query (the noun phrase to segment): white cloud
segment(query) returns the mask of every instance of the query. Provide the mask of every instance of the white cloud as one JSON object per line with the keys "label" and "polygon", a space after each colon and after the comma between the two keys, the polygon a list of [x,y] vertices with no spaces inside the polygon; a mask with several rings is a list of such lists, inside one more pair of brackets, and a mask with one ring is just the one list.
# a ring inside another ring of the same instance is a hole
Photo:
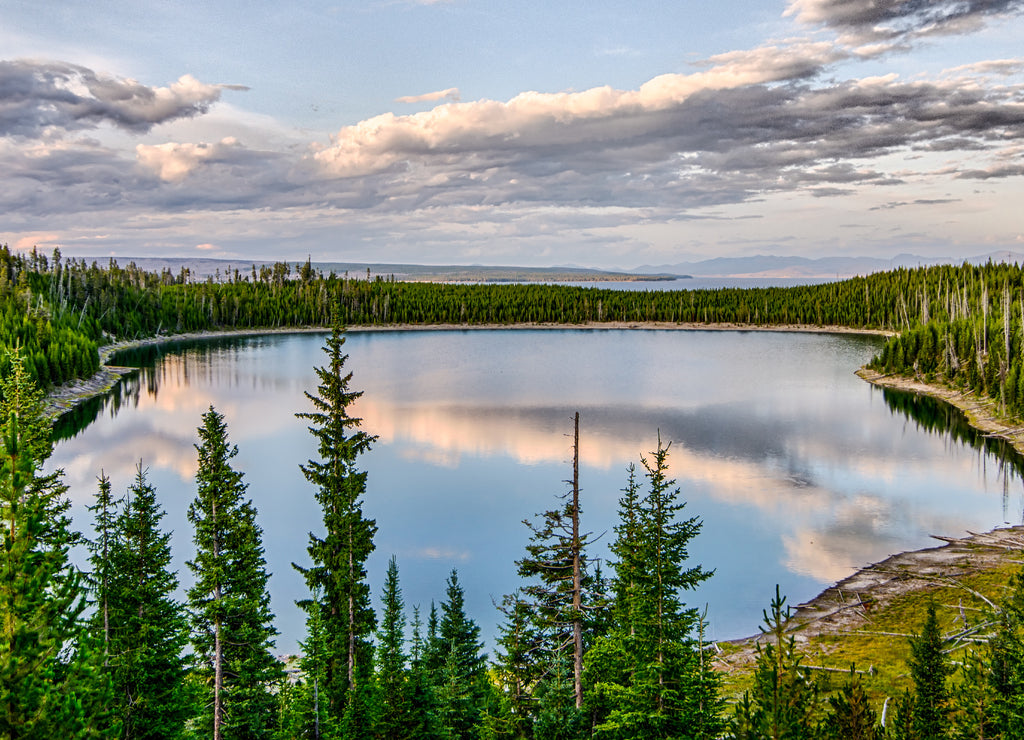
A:
{"label": "white cloud", "polygon": [[396,99],[396,102],[405,103],[434,102],[440,100],[448,100],[454,102],[459,102],[460,98],[460,90],[454,86],[443,90],[412,96],[403,96]]}
{"label": "white cloud", "polygon": [[183,180],[203,163],[223,157],[228,150],[237,147],[237,141],[230,136],[216,144],[168,143],[156,145],[137,145],[136,152],[139,163],[144,167],[154,172],[164,181],[175,183]]}

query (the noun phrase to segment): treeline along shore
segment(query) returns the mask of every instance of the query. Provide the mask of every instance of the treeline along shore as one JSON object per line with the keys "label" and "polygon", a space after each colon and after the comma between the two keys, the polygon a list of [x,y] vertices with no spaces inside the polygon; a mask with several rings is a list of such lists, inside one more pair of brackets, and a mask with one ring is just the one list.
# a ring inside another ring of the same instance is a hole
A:
{"label": "treeline along shore", "polygon": [[[701,532],[669,473],[670,445],[660,442],[627,471],[607,564],[590,557],[591,537],[579,529],[581,505],[576,463],[567,493],[526,525],[524,556],[515,563],[523,584],[498,605],[505,617],[491,657],[485,654],[455,570],[439,605],[407,617],[395,558],[389,565],[379,614],[371,608],[365,563],[374,546],[376,523],[362,514],[366,478],[357,461],[375,440],[347,411],[359,395],[345,369],[343,328],[550,327],[766,329],[874,332],[888,337],[863,377],[975,398],[986,416],[1011,425],[1024,409],[1024,275],[1019,267],[997,264],[902,269],[828,284],[782,288],[642,292],[552,285],[449,285],[320,273],[307,264],[294,270],[284,263],[196,280],[186,271],[153,273],[112,261],[102,264],[0,249],[1,340],[0,392],[0,737],[469,739],[550,740],[650,738],[1024,738],[1024,572],[1014,557],[991,557],[992,548],[1014,553],[1024,548],[1018,535],[956,544],[956,570],[912,572],[920,560],[887,561],[873,568],[889,584],[915,579],[928,589],[902,589],[905,600],[877,599],[852,579],[834,587],[826,618],[855,615],[843,636],[819,629],[812,642],[798,637],[809,616],[795,615],[779,592],[764,611],[763,639],[752,649],[707,644],[704,618],[684,597],[713,572],[689,561],[687,544]],[[319,456],[300,465],[324,514],[297,574],[308,586],[303,654],[290,679],[277,658],[258,514],[247,497],[224,418],[211,407],[198,422],[196,497],[188,509],[196,551],[188,563],[194,583],[179,602],[162,510],[143,466],[123,496],[100,474],[89,538],[72,530],[61,474],[42,472],[52,446],[43,398],[102,392],[117,376],[104,361],[118,347],[206,333],[330,329],[306,418]],[[87,573],[69,564],[70,548],[88,547]]]}

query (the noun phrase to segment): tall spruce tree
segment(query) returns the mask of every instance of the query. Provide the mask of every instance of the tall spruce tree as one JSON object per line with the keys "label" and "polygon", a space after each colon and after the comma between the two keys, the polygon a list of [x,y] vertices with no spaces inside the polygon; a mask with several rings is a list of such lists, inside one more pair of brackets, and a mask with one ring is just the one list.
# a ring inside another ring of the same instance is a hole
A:
{"label": "tall spruce tree", "polygon": [[383,610],[377,636],[377,648],[375,652],[375,662],[377,666],[376,682],[380,705],[380,714],[377,731],[379,736],[399,740],[415,738],[412,725],[408,659],[405,650],[405,617],[396,558],[392,556],[389,562],[382,598]]}
{"label": "tall spruce tree", "polygon": [[87,542],[87,547],[90,553],[89,561],[92,569],[88,576],[88,582],[94,608],[91,622],[93,634],[98,634],[103,653],[105,666],[109,664],[110,644],[110,611],[109,598],[112,580],[115,574],[110,561],[110,552],[113,546],[118,502],[113,498],[110,480],[102,470],[98,480],[98,489],[94,503],[86,508],[93,513],[93,527],[95,538]]}
{"label": "tall spruce tree", "polygon": [[356,468],[358,455],[368,450],[376,438],[359,429],[361,419],[349,416],[348,409],[362,394],[348,389],[352,374],[343,369],[348,356],[343,353],[344,334],[336,323],[323,348],[329,360],[326,366],[315,368],[319,383],[316,394],[305,393],[314,410],[296,415],[310,422],[309,430],[317,441],[319,458],[300,467],[305,476],[316,488],[315,496],[322,509],[324,532],[323,537],[310,532],[308,551],[312,564],[309,568],[296,567],[304,574],[309,588],[322,594],[325,647],[323,696],[330,714],[337,719],[349,714],[345,722],[355,733],[370,726],[369,718],[361,716],[368,705],[368,695],[358,695],[359,676],[372,676],[372,645],[370,638],[375,628],[375,617],[370,604],[370,590],[366,578],[365,564],[374,547],[375,522],[365,517],[361,508],[366,485],[366,473]]}
{"label": "tall spruce tree", "polygon": [[171,568],[170,534],[159,529],[164,513],[157,502],[155,489],[148,483],[145,471],[140,463],[117,516],[110,522],[111,505],[108,480],[101,476],[97,506],[96,530],[99,536],[91,560],[96,579],[96,608],[94,622],[99,628],[114,691],[114,706],[122,725],[122,738],[156,740],[180,737],[191,708],[185,689],[181,654],[188,641],[187,621],[183,606],[172,597],[179,583]]}
{"label": "tall spruce tree", "polygon": [[20,354],[10,355],[10,372],[0,383],[0,619],[0,738],[102,737],[117,730],[110,723],[104,706],[110,686],[99,671],[102,656],[89,641],[82,616],[85,607],[84,588],[78,573],[68,562],[69,547],[79,538],[70,530],[66,513],[68,505],[60,471],[44,476],[40,467],[52,450],[48,425],[42,413],[42,395],[29,377]]}
{"label": "tall spruce tree", "polygon": [[694,638],[702,619],[696,609],[684,605],[681,592],[694,588],[713,574],[698,565],[687,567],[689,541],[701,531],[698,517],[680,518],[684,503],[679,500],[680,491],[667,474],[669,445],[663,445],[659,437],[657,450],[641,460],[649,486],[642,496],[632,470],[620,504],[620,522],[612,549],[615,557],[616,626],[590,650],[588,664],[595,690],[595,737],[667,738],[716,736],[720,728],[716,678],[701,654],[702,647]]}
{"label": "tall spruce tree", "polygon": [[197,668],[209,684],[202,725],[214,740],[245,740],[271,737],[275,724],[275,687],[283,675],[280,663],[271,653],[277,632],[272,623],[261,529],[256,522],[256,512],[251,502],[243,498],[247,488],[241,473],[231,467],[230,461],[237,453],[237,447],[229,445],[224,418],[211,406],[199,428],[197,495],[187,514],[194,527],[195,558],[188,563],[196,583],[187,591],[193,626],[192,645],[199,662]]}

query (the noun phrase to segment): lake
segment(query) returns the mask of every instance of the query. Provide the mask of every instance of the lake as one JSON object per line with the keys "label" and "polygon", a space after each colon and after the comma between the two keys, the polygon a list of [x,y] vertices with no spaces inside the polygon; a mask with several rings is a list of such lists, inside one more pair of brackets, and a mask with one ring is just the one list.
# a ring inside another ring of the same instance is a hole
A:
{"label": "lake", "polygon": [[[669,463],[690,514],[703,519],[703,531],[691,544],[690,557],[716,574],[686,602],[706,609],[711,640],[754,634],[777,582],[794,606],[856,569],[899,551],[936,545],[930,534],[957,535],[1022,521],[1024,492],[1017,455],[970,432],[959,415],[937,404],[874,388],[853,375],[882,345],[878,337],[787,332],[526,329],[351,332],[345,345],[353,389],[365,391],[354,411],[378,440],[359,465],[369,473],[364,509],[377,523],[376,550],[367,564],[372,591],[378,601],[389,556],[397,555],[407,609],[443,599],[447,574],[457,567],[469,610],[489,642],[500,619],[493,604],[518,586],[514,568],[529,535],[521,521],[555,505],[571,474],[572,414],[580,411],[580,468],[584,529],[603,535],[597,554],[609,545],[628,465],[656,448],[658,437],[671,444]],[[79,529],[89,529],[88,505],[101,470],[110,476],[115,492],[124,493],[140,460],[160,494],[183,586],[192,580],[183,562],[192,556],[192,535],[185,513],[194,493],[196,427],[211,404],[224,415],[264,531],[279,652],[293,652],[304,631],[302,613],[293,603],[307,594],[291,563],[306,564],[307,532],[320,529],[320,512],[298,466],[316,454],[313,439],[295,413],[310,408],[302,392],[315,388],[314,365],[324,364],[321,334],[283,334],[184,343],[135,358],[148,365],[112,393],[65,421],[65,433],[84,428],[57,444],[48,468],[64,468]]]}

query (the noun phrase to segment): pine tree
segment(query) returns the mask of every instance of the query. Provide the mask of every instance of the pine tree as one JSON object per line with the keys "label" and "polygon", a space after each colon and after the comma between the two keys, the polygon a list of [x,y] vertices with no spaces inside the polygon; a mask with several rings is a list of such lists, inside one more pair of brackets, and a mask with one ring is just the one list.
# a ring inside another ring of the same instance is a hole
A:
{"label": "pine tree", "polygon": [[1011,589],[998,614],[998,626],[995,634],[989,643],[988,656],[990,667],[988,682],[993,694],[991,715],[996,729],[1005,737],[1024,736],[1024,567],[1011,578]]}
{"label": "pine tree", "polygon": [[410,708],[407,659],[405,652],[405,619],[396,558],[392,556],[389,562],[382,599],[383,609],[381,624],[377,634],[377,648],[375,652],[377,671],[376,684],[378,688],[380,701],[380,717],[377,730],[379,736],[395,740],[416,737],[410,733]]}
{"label": "pine tree", "polygon": [[952,671],[942,651],[942,638],[939,630],[935,604],[929,602],[925,621],[921,633],[910,641],[911,656],[909,662],[914,685],[914,730],[918,738],[938,738],[944,733],[947,721],[949,696],[946,680]]}
{"label": "pine tree", "polygon": [[427,641],[423,634],[419,609],[417,605],[413,609],[412,630],[410,648],[409,692],[410,712],[409,725],[411,736],[423,740],[435,740],[441,736],[437,727],[436,708],[436,701],[431,671],[427,667]]}
{"label": "pine tree", "polygon": [[210,683],[203,724],[214,740],[228,740],[270,737],[275,725],[273,688],[283,675],[279,661],[271,654],[276,629],[272,625],[261,529],[256,522],[256,512],[250,501],[243,499],[246,489],[242,474],[231,467],[230,461],[237,453],[237,448],[228,444],[225,419],[210,406],[199,429],[197,495],[187,514],[194,527],[195,558],[188,563],[196,582],[188,592],[193,625],[193,648],[199,661],[198,669]]}
{"label": "pine tree", "polygon": [[114,732],[104,707],[110,685],[100,674],[101,655],[90,643],[81,617],[85,606],[83,584],[68,559],[69,548],[78,538],[68,528],[66,491],[59,472],[43,476],[39,468],[50,452],[49,427],[42,414],[41,394],[30,380],[21,356],[10,355],[10,372],[0,383],[0,565],[0,738],[12,738],[98,737]]}
{"label": "pine tree", "polygon": [[[320,382],[316,395],[306,392],[314,410],[296,415],[311,422],[309,429],[318,442],[319,459],[310,461],[301,468],[306,478],[316,486],[316,498],[323,511],[324,537],[310,533],[308,552],[313,565],[308,568],[298,568],[304,575],[310,589],[323,593],[326,642],[324,698],[331,716],[339,718],[358,710],[355,696],[348,696],[360,675],[372,675],[372,646],[369,639],[375,627],[375,619],[370,603],[365,564],[372,550],[376,524],[362,514],[362,499],[366,484],[366,473],[356,469],[357,456],[368,450],[375,438],[358,429],[361,419],[348,416],[348,408],[362,393],[348,390],[352,373],[345,373],[344,335],[336,324],[326,342],[327,366],[315,369]],[[348,724],[357,724],[353,717]]]}
{"label": "pine tree", "polygon": [[322,699],[325,671],[324,662],[326,639],[322,617],[323,609],[319,593],[314,591],[309,600],[301,604],[307,613],[307,636],[305,641],[299,641],[302,653],[299,665],[302,678],[296,685],[288,687],[287,695],[282,696],[281,740],[332,740],[341,736],[340,721],[327,713],[326,704]]}
{"label": "pine tree", "polygon": [[883,732],[877,723],[877,715],[870,705],[858,675],[851,670],[850,678],[835,695],[829,698],[829,711],[824,720],[819,735],[826,740],[880,740]]}
{"label": "pine tree", "polygon": [[467,740],[474,736],[489,690],[486,675],[486,655],[481,652],[483,645],[479,638],[480,628],[466,615],[464,592],[458,581],[457,571],[453,570],[447,581],[446,599],[442,604],[435,645],[439,652],[440,668],[436,674],[438,723],[444,736],[459,740]]}
{"label": "pine tree", "polygon": [[[537,659],[532,663],[536,675],[519,677],[518,682],[532,685],[557,671],[562,677],[567,659],[573,675],[571,700],[564,710],[565,714],[576,716],[583,706],[582,668],[585,648],[592,640],[593,612],[601,607],[592,596],[593,579],[588,571],[589,562],[586,551],[591,542],[590,534],[581,532],[580,482],[579,477],[579,413],[574,418],[573,453],[573,477],[568,482],[571,488],[562,496],[563,506],[542,513],[539,523],[524,521],[531,533],[526,556],[516,563],[519,575],[529,581],[521,589],[524,598],[528,600],[528,611],[533,628],[532,635],[536,642],[532,649]],[[554,711],[554,697],[562,695],[560,691],[549,692],[547,708],[549,714]],[[571,725],[575,720],[567,717],[566,722]]]}
{"label": "pine tree", "polygon": [[818,698],[818,687],[801,665],[802,657],[791,630],[792,613],[777,587],[769,611],[764,611],[763,641],[757,644],[757,660],[754,675],[754,686],[737,706],[728,736],[737,740],[797,740],[814,737],[814,719]]}
{"label": "pine tree", "polygon": [[87,542],[92,570],[88,577],[94,610],[91,623],[93,633],[101,636],[100,641],[103,647],[104,665],[109,665],[110,645],[110,613],[109,598],[112,578],[115,574],[110,562],[110,552],[115,534],[115,523],[117,515],[117,505],[112,496],[110,479],[101,471],[98,481],[98,489],[95,502],[86,508],[93,513],[93,528],[97,538]]}
{"label": "pine tree", "polygon": [[696,609],[683,605],[680,592],[695,588],[712,574],[699,566],[686,567],[689,541],[701,531],[700,519],[679,517],[685,504],[679,501],[679,490],[667,475],[668,446],[659,442],[650,459],[641,458],[649,488],[641,497],[633,471],[620,503],[620,522],[612,549],[616,560],[616,627],[591,650],[598,713],[594,737],[666,738],[679,736],[712,738],[719,731],[717,681],[693,635],[699,631],[701,618]]}
{"label": "pine tree", "polygon": [[181,654],[188,640],[187,623],[183,607],[172,596],[179,583],[171,570],[170,534],[159,530],[164,514],[156,501],[156,491],[147,481],[145,471],[140,463],[119,515],[111,522],[105,522],[110,513],[109,481],[101,476],[97,521],[100,543],[99,551],[94,550],[92,561],[94,572],[101,574],[96,613],[103,626],[104,646],[115,694],[115,705],[122,722],[122,737],[126,739],[168,739],[180,736],[190,709],[184,686],[185,672],[181,663]]}
{"label": "pine tree", "polygon": [[539,655],[538,647],[542,641],[534,623],[535,612],[531,603],[524,600],[520,591],[504,597],[500,609],[505,617],[496,640],[495,662],[492,668],[493,679],[497,686],[500,702],[483,720],[487,727],[487,738],[522,738],[529,737],[537,705],[533,690],[550,661]]}

